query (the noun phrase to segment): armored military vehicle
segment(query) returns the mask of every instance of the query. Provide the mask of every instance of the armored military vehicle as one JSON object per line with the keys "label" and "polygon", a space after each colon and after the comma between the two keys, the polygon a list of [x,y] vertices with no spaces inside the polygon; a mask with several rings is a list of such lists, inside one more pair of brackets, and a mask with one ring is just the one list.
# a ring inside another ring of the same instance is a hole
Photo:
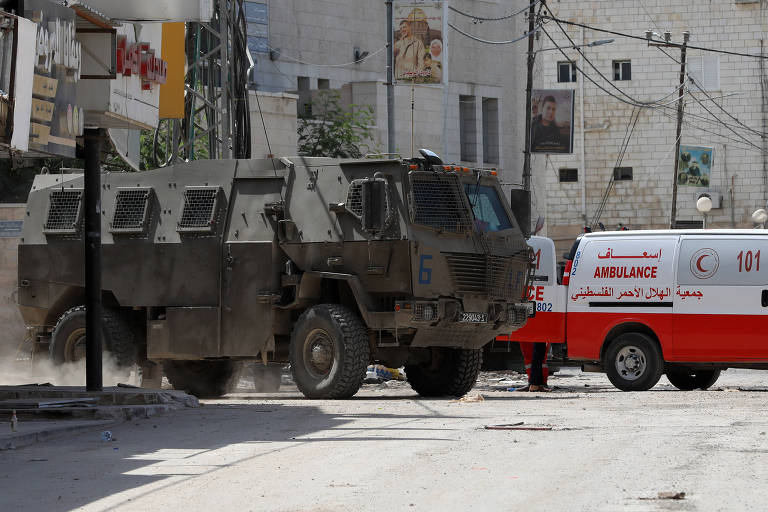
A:
{"label": "armored military vehicle", "polygon": [[[121,364],[160,362],[173,386],[207,396],[221,394],[236,362],[246,360],[290,362],[296,386],[309,398],[347,398],[359,391],[368,364],[375,361],[394,367],[404,365],[411,387],[423,396],[465,394],[474,384],[481,362],[481,347],[499,335],[509,333],[524,324],[531,310],[524,293],[534,271],[527,244],[502,194],[495,171],[443,165],[434,153],[423,151],[423,158],[340,160],[302,157],[258,160],[198,161],[141,173],[110,173],[102,175],[102,268],[104,345]],[[56,362],[73,361],[84,356],[83,176],[79,174],[37,175],[30,194],[19,252],[19,308],[27,324],[37,328],[39,340]]]}

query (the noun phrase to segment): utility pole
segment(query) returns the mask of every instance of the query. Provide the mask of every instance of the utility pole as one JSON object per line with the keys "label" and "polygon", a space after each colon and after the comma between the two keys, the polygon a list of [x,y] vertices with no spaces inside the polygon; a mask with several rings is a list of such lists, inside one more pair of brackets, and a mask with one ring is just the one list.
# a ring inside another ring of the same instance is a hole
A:
{"label": "utility pole", "polygon": [[85,273],[86,315],[86,390],[100,392],[103,388],[102,359],[101,292],[101,198],[100,168],[101,146],[105,133],[100,129],[86,128],[84,135],[84,175]]}
{"label": "utility pole", "polygon": [[394,74],[394,55],[393,40],[394,36],[393,23],[393,0],[386,0],[387,20],[387,81],[386,85],[387,89],[387,149],[387,153],[395,153],[395,111],[394,113],[395,103]]}
{"label": "utility pole", "polygon": [[[535,55],[533,50],[534,46],[535,12],[535,2],[532,2],[528,14],[528,27],[529,35],[528,39],[527,70],[526,99],[525,110],[526,114],[525,119],[525,142],[524,155],[523,178],[523,187],[525,191],[530,192],[531,186],[531,156],[530,152],[531,136],[531,109],[533,78],[533,71]],[[529,196],[529,212],[530,210],[530,193]],[[542,4],[546,3],[542,0]]]}
{"label": "utility pole", "polygon": [[674,229],[676,225],[677,193],[678,185],[679,157],[681,132],[683,117],[684,102],[683,101],[684,91],[687,43],[691,34],[686,30],[683,34],[684,41],[681,47],[681,64],[680,71],[677,120],[676,139],[674,158],[673,188],[671,212],[670,228]]}

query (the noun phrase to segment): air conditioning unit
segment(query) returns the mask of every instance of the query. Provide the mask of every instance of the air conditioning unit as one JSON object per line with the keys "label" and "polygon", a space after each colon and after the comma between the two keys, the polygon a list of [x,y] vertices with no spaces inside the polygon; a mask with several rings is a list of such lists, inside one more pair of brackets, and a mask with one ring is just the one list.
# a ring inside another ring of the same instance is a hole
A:
{"label": "air conditioning unit", "polygon": [[710,198],[712,202],[712,209],[718,209],[722,208],[722,193],[718,191],[698,191],[693,194],[693,198],[694,206],[700,197],[706,196]]}

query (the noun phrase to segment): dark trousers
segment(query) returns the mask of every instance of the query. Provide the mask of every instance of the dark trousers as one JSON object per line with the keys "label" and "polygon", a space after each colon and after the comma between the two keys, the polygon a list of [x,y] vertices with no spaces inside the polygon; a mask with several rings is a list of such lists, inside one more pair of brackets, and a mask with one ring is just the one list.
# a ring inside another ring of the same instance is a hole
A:
{"label": "dark trousers", "polygon": [[542,366],[546,356],[546,343],[534,343],[529,380],[529,384],[539,386],[543,385],[543,370]]}

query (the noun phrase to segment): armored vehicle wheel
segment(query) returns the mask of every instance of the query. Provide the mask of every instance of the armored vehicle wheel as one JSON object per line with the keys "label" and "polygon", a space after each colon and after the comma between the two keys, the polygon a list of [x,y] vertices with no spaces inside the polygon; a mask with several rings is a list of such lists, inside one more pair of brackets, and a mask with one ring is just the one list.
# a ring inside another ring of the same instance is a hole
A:
{"label": "armored vehicle wheel", "polygon": [[290,343],[290,359],[293,378],[300,391],[308,398],[349,398],[357,392],[362,384],[370,357],[369,341],[365,327],[355,313],[343,306],[332,304],[321,304],[313,307],[304,312],[295,324]]}
{"label": "armored vehicle wheel", "polygon": [[666,371],[666,376],[671,383],[680,390],[687,391],[697,389],[705,390],[712,386],[720,376],[721,370],[698,370],[687,368],[673,368]]}
{"label": "armored vehicle wheel", "polygon": [[230,361],[166,361],[163,366],[163,371],[175,390],[183,390],[200,398],[215,398],[226,394],[234,371],[235,363]]}
{"label": "armored vehicle wheel", "polygon": [[629,332],[617,337],[608,348],[605,356],[604,365],[608,378],[615,387],[624,391],[643,391],[651,389],[659,380],[663,372],[663,362],[660,350],[655,342],[646,334]]}
{"label": "armored vehicle wheel", "polygon": [[[85,358],[86,311],[84,306],[77,306],[65,312],[59,319],[53,331],[49,348],[50,358],[57,364],[77,361]],[[112,354],[119,368],[123,368],[136,364],[138,347],[138,333],[128,317],[122,311],[102,307],[102,324],[103,348]]]}
{"label": "armored vehicle wheel", "polygon": [[474,386],[482,363],[482,350],[460,349],[446,348],[433,348],[432,362],[419,365],[406,365],[405,370],[408,381],[413,389],[420,395],[425,397],[446,396],[463,396]]}

